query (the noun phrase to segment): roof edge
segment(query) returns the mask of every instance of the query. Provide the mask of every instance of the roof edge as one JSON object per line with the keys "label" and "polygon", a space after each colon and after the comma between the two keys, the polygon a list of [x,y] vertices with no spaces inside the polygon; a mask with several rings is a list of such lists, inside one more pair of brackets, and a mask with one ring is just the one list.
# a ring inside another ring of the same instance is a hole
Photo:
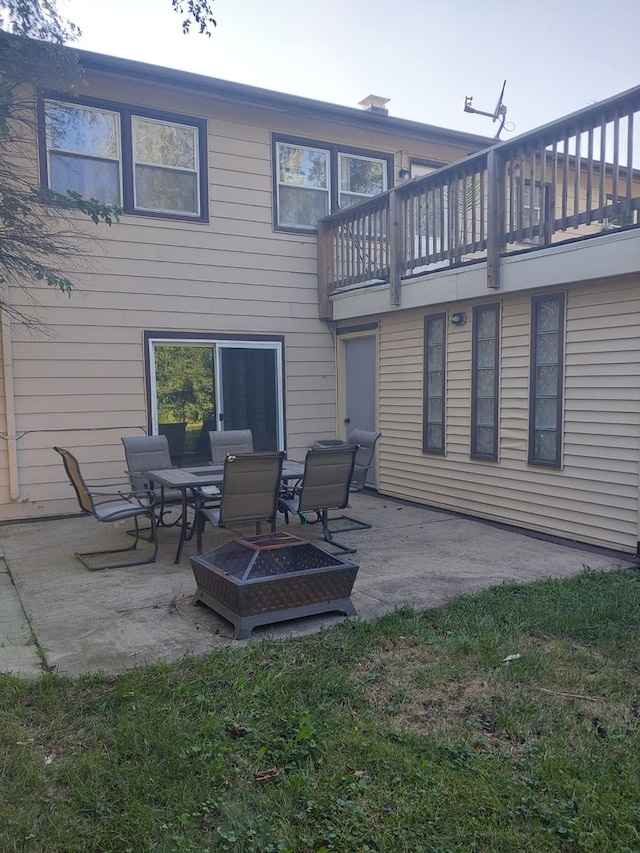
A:
{"label": "roof edge", "polygon": [[478,150],[494,142],[491,138],[409,120],[274,91],[199,74],[68,47],[76,53],[82,66],[89,70],[121,76],[128,76],[147,81],[159,82],[200,93],[206,93],[225,100],[256,104],[290,112],[320,115],[338,122],[364,125],[382,132],[402,133],[412,136],[429,137]]}

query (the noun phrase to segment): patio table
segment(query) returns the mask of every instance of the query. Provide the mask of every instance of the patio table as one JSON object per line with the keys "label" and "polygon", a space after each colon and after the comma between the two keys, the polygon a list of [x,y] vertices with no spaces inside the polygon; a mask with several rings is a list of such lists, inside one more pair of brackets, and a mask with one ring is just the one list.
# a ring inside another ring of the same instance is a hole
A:
{"label": "patio table", "polygon": [[[209,486],[222,486],[224,477],[224,465],[208,465],[195,467],[146,470],[141,473],[152,482],[163,487],[180,490],[182,495],[182,514],[179,540],[176,553],[175,564],[179,563],[181,558],[184,543],[188,534],[187,511],[188,501],[187,494],[190,490],[196,494],[199,489]],[[281,479],[284,482],[301,478],[304,472],[304,463],[285,460],[283,464]]]}

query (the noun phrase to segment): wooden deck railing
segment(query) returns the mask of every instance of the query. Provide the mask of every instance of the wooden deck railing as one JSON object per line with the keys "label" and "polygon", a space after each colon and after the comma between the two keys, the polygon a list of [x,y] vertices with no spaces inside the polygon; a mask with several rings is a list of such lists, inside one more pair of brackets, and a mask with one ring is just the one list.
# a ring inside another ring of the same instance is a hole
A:
{"label": "wooden deck railing", "polygon": [[530,251],[577,238],[594,237],[612,229],[640,227],[640,122],[636,118],[640,110],[640,86],[512,140],[506,141],[327,217],[319,222],[319,299],[322,316],[329,317],[331,293],[388,282],[391,304],[400,304],[402,279],[447,268],[486,260],[488,287],[499,288],[500,258],[512,252]]}

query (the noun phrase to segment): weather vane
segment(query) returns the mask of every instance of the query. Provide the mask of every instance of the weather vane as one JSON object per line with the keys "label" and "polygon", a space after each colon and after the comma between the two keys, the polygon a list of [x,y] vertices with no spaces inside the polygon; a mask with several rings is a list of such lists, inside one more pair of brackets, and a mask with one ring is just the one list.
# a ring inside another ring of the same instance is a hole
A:
{"label": "weather vane", "polygon": [[493,122],[500,120],[500,125],[496,134],[495,138],[499,140],[500,134],[505,126],[507,107],[503,102],[503,98],[506,85],[506,80],[504,80],[501,92],[495,109],[492,113],[474,108],[472,105],[473,96],[465,96],[464,111],[470,113],[475,113],[492,118]]}

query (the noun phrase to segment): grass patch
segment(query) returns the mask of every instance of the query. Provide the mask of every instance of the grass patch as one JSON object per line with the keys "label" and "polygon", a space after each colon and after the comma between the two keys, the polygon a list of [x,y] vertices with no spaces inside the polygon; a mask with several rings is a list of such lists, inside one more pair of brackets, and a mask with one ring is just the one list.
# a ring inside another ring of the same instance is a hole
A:
{"label": "grass patch", "polygon": [[0,849],[4,851],[133,851],[233,851],[237,853],[319,853],[323,851],[411,853],[583,851],[627,853],[640,850],[640,666],[637,647],[640,622],[640,575],[630,569],[601,574],[586,570],[576,578],[494,588],[475,596],[461,596],[442,609],[420,612],[402,608],[373,624],[352,620],[311,637],[226,646],[205,657],[135,669],[116,677],[98,675],[71,680],[47,675],[32,683],[0,676]]}

